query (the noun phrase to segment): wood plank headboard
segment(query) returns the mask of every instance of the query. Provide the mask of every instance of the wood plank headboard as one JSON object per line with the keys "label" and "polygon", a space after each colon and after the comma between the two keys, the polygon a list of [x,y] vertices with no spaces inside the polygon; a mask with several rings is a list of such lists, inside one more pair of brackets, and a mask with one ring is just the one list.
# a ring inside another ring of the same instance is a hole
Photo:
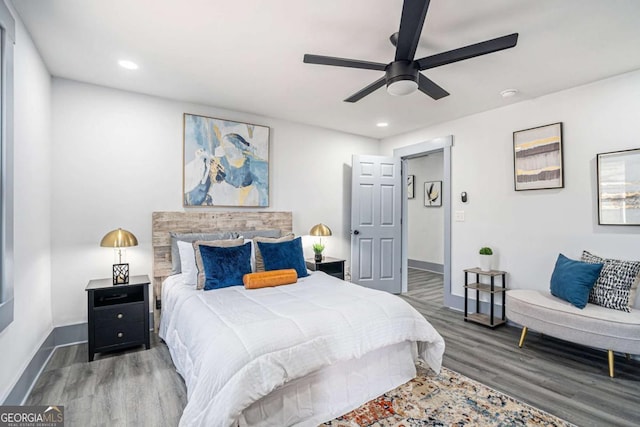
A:
{"label": "wood plank headboard", "polygon": [[292,212],[267,211],[263,212],[250,211],[250,212],[242,211],[238,212],[152,212],[153,279],[154,293],[157,302],[160,298],[162,281],[171,274],[172,265],[171,258],[171,243],[170,232],[185,233],[204,233],[220,231],[232,231],[280,229],[283,234],[292,232]]}

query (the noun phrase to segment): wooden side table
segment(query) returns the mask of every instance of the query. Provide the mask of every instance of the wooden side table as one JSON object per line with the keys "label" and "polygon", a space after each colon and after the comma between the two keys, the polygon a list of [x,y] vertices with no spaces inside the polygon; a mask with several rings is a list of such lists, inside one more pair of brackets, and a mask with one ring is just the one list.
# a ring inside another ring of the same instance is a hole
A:
{"label": "wooden side table", "polygon": [[149,312],[149,288],[150,280],[147,275],[132,276],[128,284],[120,285],[113,285],[112,278],[92,280],[86,285],[88,309],[88,360],[93,361],[95,353],[117,350],[144,344],[146,349],[150,349]]}
{"label": "wooden side table", "polygon": [[[506,323],[505,316],[505,303],[506,281],[506,272],[494,270],[488,271],[484,271],[478,268],[464,269],[465,276],[464,321],[470,321],[494,328]],[[480,306],[480,292],[490,293],[490,309],[489,314],[481,313]],[[468,289],[476,290],[476,296],[475,313],[468,313]],[[496,294],[501,294],[502,314],[500,321],[494,318],[494,306]],[[485,276],[490,278],[490,283],[481,283],[481,276]],[[475,281],[471,283],[469,281],[469,274],[475,274]],[[501,277],[501,283],[495,284],[495,277]]]}
{"label": "wooden side table", "polygon": [[345,273],[345,268],[344,270],[345,260],[341,259],[326,257],[320,262],[316,262],[314,258],[309,258],[305,259],[306,266],[309,270],[316,271],[322,271],[330,275],[338,278],[344,281]]}

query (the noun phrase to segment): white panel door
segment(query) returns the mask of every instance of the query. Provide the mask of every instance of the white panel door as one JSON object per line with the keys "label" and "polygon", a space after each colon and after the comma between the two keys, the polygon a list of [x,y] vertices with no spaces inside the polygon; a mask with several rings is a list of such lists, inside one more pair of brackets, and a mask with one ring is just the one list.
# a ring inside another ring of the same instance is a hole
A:
{"label": "white panel door", "polygon": [[401,162],[399,158],[361,155],[354,155],[352,159],[352,200],[351,223],[351,272],[352,282],[364,286],[397,294],[401,293],[401,201],[402,193]]}

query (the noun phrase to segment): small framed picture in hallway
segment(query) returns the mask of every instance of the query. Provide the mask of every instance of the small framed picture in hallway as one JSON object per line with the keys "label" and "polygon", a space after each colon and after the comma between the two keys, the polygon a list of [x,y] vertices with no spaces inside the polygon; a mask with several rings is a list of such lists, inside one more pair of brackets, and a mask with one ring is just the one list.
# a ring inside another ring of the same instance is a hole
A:
{"label": "small framed picture in hallway", "polygon": [[424,185],[424,203],[425,207],[442,207],[442,181],[427,181]]}
{"label": "small framed picture in hallway", "polygon": [[415,196],[414,188],[414,184],[415,176],[413,175],[408,175],[407,186],[407,195],[408,199],[413,199]]}

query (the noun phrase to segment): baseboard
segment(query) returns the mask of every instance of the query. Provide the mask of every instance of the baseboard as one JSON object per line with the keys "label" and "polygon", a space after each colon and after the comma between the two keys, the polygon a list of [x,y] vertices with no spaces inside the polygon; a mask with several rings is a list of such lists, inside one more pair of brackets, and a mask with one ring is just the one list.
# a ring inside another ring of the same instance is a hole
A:
{"label": "baseboard", "polygon": [[44,367],[52,354],[55,347],[55,329],[50,332],[41,345],[6,398],[2,405],[22,405],[26,397],[30,392],[33,385],[37,380]]}
{"label": "baseboard", "polygon": [[408,261],[408,268],[415,268],[442,274],[444,273],[444,265],[430,262],[410,259]]}
{"label": "baseboard", "polygon": [[87,323],[79,323],[81,324],[76,324],[57,327],[54,330],[55,337],[56,347],[68,345],[81,342],[85,342],[88,340]]}
{"label": "baseboard", "polygon": [[[43,342],[2,404],[3,405],[23,405],[33,386],[36,382],[53,352],[56,348],[88,341],[87,334],[87,322],[82,323],[55,327]],[[150,330],[154,330],[154,314],[150,311],[149,316]]]}

